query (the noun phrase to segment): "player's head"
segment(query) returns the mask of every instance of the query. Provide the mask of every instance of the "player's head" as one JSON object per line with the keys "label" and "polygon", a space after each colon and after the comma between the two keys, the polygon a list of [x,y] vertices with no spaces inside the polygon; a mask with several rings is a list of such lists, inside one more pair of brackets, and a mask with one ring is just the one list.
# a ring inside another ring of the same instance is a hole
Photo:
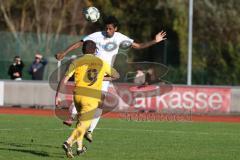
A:
{"label": "player's head", "polygon": [[83,54],[95,54],[96,49],[97,47],[96,48],[96,43],[95,42],[91,40],[88,40],[83,42],[82,50]]}
{"label": "player's head", "polygon": [[104,21],[104,25],[107,38],[108,37],[112,37],[114,34],[118,29],[119,24],[117,19],[115,19],[117,18],[113,16],[109,16],[105,18]]}

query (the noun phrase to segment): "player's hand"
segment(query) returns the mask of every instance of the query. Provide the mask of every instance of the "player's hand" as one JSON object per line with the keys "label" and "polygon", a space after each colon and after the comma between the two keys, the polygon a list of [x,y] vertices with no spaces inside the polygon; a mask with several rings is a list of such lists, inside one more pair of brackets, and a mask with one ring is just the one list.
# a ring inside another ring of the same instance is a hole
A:
{"label": "player's hand", "polygon": [[112,79],[109,75],[105,75],[103,79],[105,81],[112,81]]}
{"label": "player's hand", "polygon": [[64,52],[60,52],[56,54],[55,57],[57,60],[62,60],[63,59],[65,55]]}
{"label": "player's hand", "polygon": [[56,97],[55,100],[55,106],[58,107],[60,105],[61,101],[62,100],[58,97]]}
{"label": "player's hand", "polygon": [[167,35],[166,32],[162,31],[158,33],[155,37],[156,44],[157,43],[159,42],[167,39],[165,36]]}

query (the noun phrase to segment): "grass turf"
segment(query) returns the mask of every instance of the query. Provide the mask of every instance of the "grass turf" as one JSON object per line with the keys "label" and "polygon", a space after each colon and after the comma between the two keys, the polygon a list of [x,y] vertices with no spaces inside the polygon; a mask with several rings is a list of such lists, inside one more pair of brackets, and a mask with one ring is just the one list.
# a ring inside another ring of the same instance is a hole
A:
{"label": "grass turf", "polygon": [[[240,156],[240,124],[234,123],[208,123],[186,122],[141,122],[111,119],[102,119],[94,133],[94,142],[90,144],[86,142],[88,149],[87,153],[80,157],[76,157],[73,159],[109,160],[137,160],[141,159],[148,160],[174,160],[178,159],[183,160],[211,160],[215,159],[220,160],[237,160]],[[71,128],[62,125],[62,121],[54,117],[42,117],[11,115],[0,115],[0,159],[23,160],[58,159],[67,159],[61,147],[63,142],[71,132]]]}

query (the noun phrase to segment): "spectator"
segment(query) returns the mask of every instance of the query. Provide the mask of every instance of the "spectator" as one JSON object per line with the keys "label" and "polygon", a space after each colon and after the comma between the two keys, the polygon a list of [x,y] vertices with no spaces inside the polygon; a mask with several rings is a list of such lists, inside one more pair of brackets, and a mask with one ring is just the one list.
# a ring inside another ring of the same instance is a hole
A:
{"label": "spectator", "polygon": [[9,67],[8,73],[11,79],[14,80],[22,80],[22,72],[24,65],[24,64],[19,56],[15,56],[13,62]]}
{"label": "spectator", "polygon": [[149,85],[160,82],[160,81],[157,77],[156,72],[154,68],[149,68],[149,69],[145,71],[140,69],[137,69],[137,73],[134,79],[134,83],[140,85]]}
{"label": "spectator", "polygon": [[134,83],[138,85],[144,85],[146,80],[146,77],[144,71],[140,69],[138,69],[134,79]]}
{"label": "spectator", "polygon": [[32,64],[30,68],[29,67],[29,72],[32,76],[32,80],[43,80],[43,76],[45,65],[48,63],[46,59],[44,58],[43,57],[41,54],[37,53],[35,56],[35,59]]}
{"label": "spectator", "polygon": [[155,70],[154,68],[149,68],[147,71],[145,77],[146,75],[146,79],[145,84],[148,85],[153,84],[158,82],[158,81]]}

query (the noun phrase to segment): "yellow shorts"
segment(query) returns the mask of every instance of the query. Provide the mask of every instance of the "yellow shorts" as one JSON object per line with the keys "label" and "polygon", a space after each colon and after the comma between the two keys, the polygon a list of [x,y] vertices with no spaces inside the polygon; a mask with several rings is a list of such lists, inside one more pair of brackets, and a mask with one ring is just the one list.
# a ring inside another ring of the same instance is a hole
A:
{"label": "yellow shorts", "polygon": [[101,100],[99,99],[88,97],[83,96],[79,95],[74,95],[74,101],[76,108],[78,112],[78,113],[82,114],[88,112],[89,112],[96,109],[98,106]]}
{"label": "yellow shorts", "polygon": [[89,97],[86,97],[78,95],[74,95],[74,102],[77,110],[79,114],[78,115],[78,120],[77,127],[81,127],[85,129],[86,129],[90,126],[92,119],[93,119],[100,101],[100,99],[93,98]]}

